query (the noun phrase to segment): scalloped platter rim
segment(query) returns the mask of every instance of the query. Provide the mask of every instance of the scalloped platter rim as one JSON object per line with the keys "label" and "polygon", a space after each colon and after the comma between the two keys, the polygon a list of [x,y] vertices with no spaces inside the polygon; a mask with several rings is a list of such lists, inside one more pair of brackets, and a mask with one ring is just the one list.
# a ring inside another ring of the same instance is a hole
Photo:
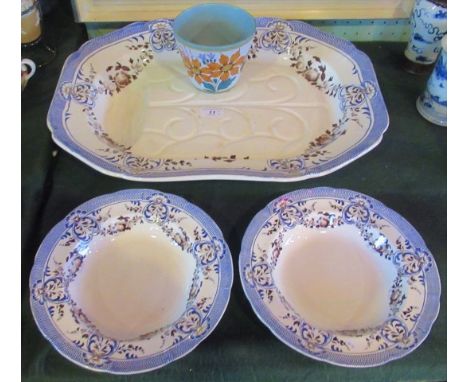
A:
{"label": "scalloped platter rim", "polygon": [[[379,144],[389,124],[389,118],[371,61],[351,43],[320,31],[307,23],[269,18],[257,18],[257,32],[239,83],[227,93],[211,94],[196,91],[190,85],[172,33],[172,20],[162,19],[146,22],[138,22],[87,42],[66,60],[48,113],[47,123],[54,141],[63,149],[102,173],[135,181],[165,181],[215,179],[227,179],[288,182],[326,175],[361,157]],[[205,65],[207,71],[212,58],[205,54],[190,64],[192,69]]]}

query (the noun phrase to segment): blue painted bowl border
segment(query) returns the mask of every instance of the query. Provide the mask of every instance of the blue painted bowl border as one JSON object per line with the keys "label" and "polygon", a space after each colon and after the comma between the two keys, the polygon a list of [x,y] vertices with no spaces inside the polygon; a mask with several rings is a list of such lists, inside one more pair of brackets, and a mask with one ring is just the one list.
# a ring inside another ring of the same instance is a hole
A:
{"label": "blue painted bowl border", "polygon": [[[278,197],[257,213],[250,223],[243,237],[239,259],[239,269],[242,286],[245,294],[258,318],[263,322],[278,339],[291,348],[308,357],[335,365],[355,368],[372,367],[382,365],[405,356],[421,345],[429,334],[430,330],[438,315],[440,307],[441,283],[436,263],[422,238],[412,225],[400,215],[375,199],[364,194],[345,189],[337,189],[326,187],[302,189],[291,192]],[[254,287],[250,286],[244,275],[243,269],[250,261],[252,244],[264,224],[272,216],[274,205],[282,198],[288,198],[294,202],[305,199],[316,198],[335,198],[348,200],[351,196],[362,195],[372,202],[372,209],[394,225],[414,246],[420,248],[428,253],[432,260],[432,267],[425,273],[426,281],[426,300],[419,318],[413,330],[417,333],[418,342],[410,349],[391,348],[364,355],[348,355],[336,352],[327,352],[316,355],[308,353],[299,345],[295,336],[289,330],[279,323],[262,301]]]}
{"label": "blue painted bowl border", "polygon": [[[214,221],[201,209],[181,197],[171,194],[149,189],[129,189],[96,197],[78,206],[74,210],[92,211],[106,205],[126,201],[143,199],[155,193],[160,193],[166,196],[169,200],[168,204],[176,206],[188,214],[204,228],[211,237],[216,237],[225,243],[225,254],[220,260],[219,275],[220,279],[217,292],[208,316],[210,325],[206,332],[196,338],[189,338],[178,343],[161,353],[141,358],[118,361],[112,360],[113,367],[109,369],[95,368],[83,363],[81,355],[83,351],[69,341],[56,329],[49,316],[46,307],[30,297],[30,303],[34,319],[39,329],[43,335],[60,354],[77,365],[95,371],[116,374],[136,374],[160,368],[184,356],[194,350],[214,329],[221,319],[227,307],[233,282],[233,264],[231,254],[227,244],[224,239],[221,231]],[[50,230],[38,249],[30,275],[29,286],[31,291],[35,282],[43,278],[44,269],[50,256],[66,227],[64,218]]]}
{"label": "blue painted bowl border", "polygon": [[[70,55],[65,62],[48,112],[47,121],[55,142],[63,149],[95,169],[106,174],[130,180],[143,181],[162,181],[212,179],[239,179],[265,181],[295,181],[308,178],[322,176],[337,170],[362,156],[379,144],[389,124],[389,117],[371,60],[366,54],[359,50],[350,42],[321,31],[304,22],[287,20],[288,24],[293,26],[293,31],[311,37],[338,49],[352,60],[360,70],[362,77],[362,81],[370,81],[376,86],[376,94],[370,101],[374,118],[374,122],[366,136],[357,144],[346,152],[331,160],[317,166],[306,168],[296,175],[281,171],[268,172],[256,170],[234,169],[196,169],[190,170],[135,174],[125,172],[114,164],[97,156],[76,143],[66,130],[63,115],[67,101],[60,95],[60,85],[64,82],[73,82],[78,69],[87,57],[105,46],[139,33],[148,32],[150,28],[155,22],[168,19],[161,19],[148,22],[138,22],[127,25],[123,28],[85,42],[78,50]],[[274,18],[256,18],[257,27],[265,27],[269,22],[282,19]]]}

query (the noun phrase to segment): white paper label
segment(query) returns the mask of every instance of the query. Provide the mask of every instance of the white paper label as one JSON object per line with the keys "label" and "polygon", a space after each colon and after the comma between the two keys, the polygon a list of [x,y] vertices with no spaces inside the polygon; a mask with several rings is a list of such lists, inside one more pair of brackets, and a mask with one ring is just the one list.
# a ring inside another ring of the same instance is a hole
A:
{"label": "white paper label", "polygon": [[215,118],[219,118],[223,116],[224,114],[224,110],[219,108],[201,108],[200,111],[200,115],[203,117]]}

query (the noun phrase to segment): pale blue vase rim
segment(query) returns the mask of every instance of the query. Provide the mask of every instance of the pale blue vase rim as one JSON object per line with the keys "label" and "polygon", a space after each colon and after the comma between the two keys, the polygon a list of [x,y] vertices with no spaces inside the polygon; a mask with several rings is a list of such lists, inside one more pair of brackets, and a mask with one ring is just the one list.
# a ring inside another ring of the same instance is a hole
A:
{"label": "pale blue vase rim", "polygon": [[[251,14],[244,9],[230,4],[220,3],[202,3],[183,10],[174,20],[173,27],[174,36],[178,42],[187,47],[204,52],[223,52],[232,50],[240,47],[252,40],[256,31],[256,20]],[[179,34],[182,23],[181,19],[188,17],[192,13],[204,10],[208,13],[216,14],[216,11],[221,9],[235,13],[242,18],[242,20],[238,17],[234,18],[232,17],[226,18],[226,22],[234,23],[242,23],[247,27],[242,29],[246,37],[230,44],[222,45],[207,45],[194,43]]]}

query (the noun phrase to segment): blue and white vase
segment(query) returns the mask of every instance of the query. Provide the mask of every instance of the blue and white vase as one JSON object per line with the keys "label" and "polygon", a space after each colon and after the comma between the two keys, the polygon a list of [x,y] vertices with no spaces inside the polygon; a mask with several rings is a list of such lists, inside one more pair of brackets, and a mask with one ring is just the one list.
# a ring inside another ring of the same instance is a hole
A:
{"label": "blue and white vase", "polygon": [[431,122],[441,126],[447,126],[447,42],[446,36],[442,41],[442,48],[433,71],[427,83],[425,91],[417,100],[417,108],[422,116]]}
{"label": "blue and white vase", "polygon": [[440,42],[447,32],[447,10],[446,1],[438,0],[416,0],[411,16],[411,20],[412,35],[405,51],[405,55],[411,62],[427,65],[433,64],[436,60],[441,49]]}

